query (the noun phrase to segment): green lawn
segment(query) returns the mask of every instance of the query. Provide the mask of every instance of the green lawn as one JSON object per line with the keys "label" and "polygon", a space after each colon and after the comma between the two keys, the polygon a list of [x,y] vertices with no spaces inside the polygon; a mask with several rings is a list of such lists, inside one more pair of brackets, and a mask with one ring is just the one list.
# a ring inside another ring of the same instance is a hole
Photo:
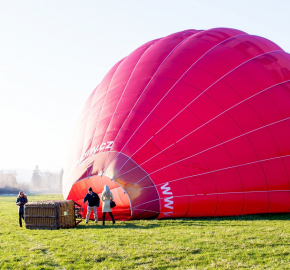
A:
{"label": "green lawn", "polygon": [[[6,196],[0,196],[0,269],[155,269],[249,269],[290,269],[290,215],[285,214],[244,216],[240,217],[161,220],[116,222],[113,227],[109,221],[104,228],[99,221],[96,226],[91,220],[87,226],[84,222],[72,229],[48,230],[29,230],[18,226],[18,211],[15,203],[16,197]],[[39,196],[29,196],[29,201],[55,199],[62,199],[62,195],[43,195]]]}

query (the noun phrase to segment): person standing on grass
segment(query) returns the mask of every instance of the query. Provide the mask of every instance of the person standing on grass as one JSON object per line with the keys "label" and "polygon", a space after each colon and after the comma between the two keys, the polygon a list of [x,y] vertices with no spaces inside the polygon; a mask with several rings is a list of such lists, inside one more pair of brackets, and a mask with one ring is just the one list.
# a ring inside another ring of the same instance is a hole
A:
{"label": "person standing on grass", "polygon": [[100,199],[98,195],[99,194],[94,193],[91,187],[88,190],[88,192],[83,200],[83,203],[87,202],[88,207],[87,208],[86,223],[88,223],[89,217],[92,210],[93,210],[95,221],[96,224],[98,220],[97,211],[97,207],[99,207]]}
{"label": "person standing on grass", "polygon": [[20,191],[16,201],[16,205],[20,206],[19,207],[18,211],[19,215],[19,226],[22,227],[22,218],[24,221],[24,206],[28,201],[27,197],[24,193],[23,191]]}
{"label": "person standing on grass", "polygon": [[105,225],[105,217],[107,212],[108,212],[112,220],[113,224],[115,224],[115,221],[112,213],[112,209],[110,205],[111,200],[113,200],[114,199],[112,193],[109,188],[107,184],[106,186],[105,184],[104,189],[101,195],[101,199],[103,202],[102,213],[103,211],[103,225]]}

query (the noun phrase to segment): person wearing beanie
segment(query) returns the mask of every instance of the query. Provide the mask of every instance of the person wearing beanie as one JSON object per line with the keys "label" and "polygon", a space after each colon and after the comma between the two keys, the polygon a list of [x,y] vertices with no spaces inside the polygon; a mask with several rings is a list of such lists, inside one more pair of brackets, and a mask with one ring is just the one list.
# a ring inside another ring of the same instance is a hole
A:
{"label": "person wearing beanie", "polygon": [[99,207],[100,200],[98,194],[94,193],[91,187],[88,190],[88,192],[84,198],[83,201],[84,204],[87,200],[87,208],[86,223],[88,223],[90,214],[92,210],[93,210],[95,221],[96,224],[98,220],[97,211],[97,207]]}

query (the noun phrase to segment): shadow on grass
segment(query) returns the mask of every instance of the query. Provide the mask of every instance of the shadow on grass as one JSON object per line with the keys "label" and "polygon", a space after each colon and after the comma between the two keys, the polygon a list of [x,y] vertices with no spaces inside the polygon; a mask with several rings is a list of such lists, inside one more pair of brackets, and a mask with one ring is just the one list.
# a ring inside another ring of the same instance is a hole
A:
{"label": "shadow on grass", "polygon": [[93,224],[95,223],[89,224],[85,224],[79,225],[78,224],[77,229],[106,229],[110,228],[123,229],[129,228],[130,229],[148,229],[162,226],[158,224],[154,224],[142,225],[134,223],[134,221],[127,221],[121,222],[123,221],[117,221],[119,222],[113,225],[114,224],[110,223],[105,225],[99,224]]}
{"label": "shadow on grass", "polygon": [[[290,214],[288,213],[275,213],[273,214],[263,214],[249,215],[237,216],[215,217],[208,217],[188,218],[184,218],[172,220],[170,220],[169,224],[165,224],[168,225],[182,225],[180,224],[187,225],[198,226],[198,224],[201,226],[215,226],[219,224],[219,223],[235,221],[239,222],[242,221],[276,221],[290,221]],[[246,222],[242,224],[237,224],[231,223],[233,224],[227,224],[227,226],[247,226]],[[167,221],[169,221],[168,218]]]}
{"label": "shadow on grass", "polygon": [[274,213],[268,214],[267,213],[263,214],[245,215],[240,216],[236,216],[216,217],[210,217],[192,218],[195,220],[200,220],[205,221],[203,220],[211,221],[209,220],[216,221],[250,221],[269,220],[274,220],[272,221],[279,220],[290,220],[290,214],[288,213]]}
{"label": "shadow on grass", "polygon": [[[113,225],[110,221],[106,221],[106,226],[103,226],[100,220],[98,224],[94,224],[92,220],[91,223],[87,224],[82,223],[77,226],[77,229],[105,229],[109,228],[124,229],[149,229],[159,227],[187,226],[217,226],[219,223],[231,221],[262,221],[266,220],[271,221],[280,221],[284,220],[286,221],[290,221],[290,213],[277,213],[275,214],[264,214],[250,215],[238,216],[216,217],[208,217],[186,218],[169,219],[153,220],[141,220],[121,221],[117,221],[117,223]],[[227,226],[248,226],[244,223],[242,224],[227,224]]]}

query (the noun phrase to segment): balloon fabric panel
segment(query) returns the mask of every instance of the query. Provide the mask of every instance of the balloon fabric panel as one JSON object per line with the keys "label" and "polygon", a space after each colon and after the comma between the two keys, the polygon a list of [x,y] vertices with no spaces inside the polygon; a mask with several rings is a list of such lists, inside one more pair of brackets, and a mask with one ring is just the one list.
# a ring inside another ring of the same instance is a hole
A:
{"label": "balloon fabric panel", "polygon": [[119,220],[132,219],[219,216],[242,215],[248,214],[286,212],[290,212],[290,56],[274,43],[262,37],[247,34],[239,30],[226,28],[215,28],[207,30],[185,30],[144,44],[113,66],[90,96],[78,121],[63,179],[63,196],[81,203],[90,185],[100,195],[105,185],[109,185],[116,199],[117,206],[112,210]]}

